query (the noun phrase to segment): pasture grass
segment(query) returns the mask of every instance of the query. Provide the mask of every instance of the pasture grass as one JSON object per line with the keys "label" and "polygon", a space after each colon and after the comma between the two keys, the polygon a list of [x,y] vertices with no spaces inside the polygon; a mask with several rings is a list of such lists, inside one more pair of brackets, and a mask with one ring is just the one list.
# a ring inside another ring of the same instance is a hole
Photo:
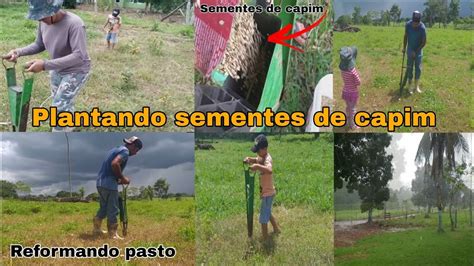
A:
{"label": "pasture grass", "polygon": [[[135,259],[130,261],[129,265],[155,265],[159,263],[167,264],[194,265],[195,257],[195,212],[194,198],[182,198],[178,200],[172,198],[164,200],[158,198],[151,201],[139,201],[131,200],[127,201],[128,216],[129,220],[128,235],[123,241],[92,237],[92,219],[98,208],[98,203],[71,203],[6,200],[0,201],[1,211],[1,265],[22,265],[43,264],[47,261],[39,258],[29,259],[9,258],[9,245],[13,243],[28,246],[33,246],[38,243],[44,246],[100,247],[104,244],[108,243],[110,247],[118,247],[123,254],[125,247],[157,247],[161,244],[167,247],[172,246],[177,249],[176,257],[172,259]],[[99,265],[126,265],[123,257],[108,260],[92,259],[54,259],[54,265]],[[106,229],[105,219],[101,229]],[[122,235],[120,225],[118,234]]]}

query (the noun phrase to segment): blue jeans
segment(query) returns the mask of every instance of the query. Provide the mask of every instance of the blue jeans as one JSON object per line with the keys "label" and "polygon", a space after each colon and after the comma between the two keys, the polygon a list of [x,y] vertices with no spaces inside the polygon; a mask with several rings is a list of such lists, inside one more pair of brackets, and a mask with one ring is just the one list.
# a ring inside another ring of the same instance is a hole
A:
{"label": "blue jeans", "polygon": [[262,224],[266,224],[270,221],[273,196],[269,196],[265,197],[262,197],[261,200],[260,214],[259,219],[259,223]]}
{"label": "blue jeans", "polygon": [[109,43],[116,44],[118,42],[118,38],[117,33],[108,32],[106,36],[106,41],[111,42]]}
{"label": "blue jeans", "polygon": [[407,70],[408,74],[407,77],[410,82],[413,78],[413,65],[415,65],[415,79],[418,80],[420,79],[421,73],[421,69],[422,53],[421,51],[415,55],[415,57],[414,59],[411,55],[414,51],[410,49],[408,49],[407,52]]}
{"label": "blue jeans", "polygon": [[98,218],[103,219],[107,217],[108,224],[117,224],[117,216],[119,212],[118,202],[119,200],[119,195],[118,191],[106,189],[101,187],[97,187],[98,193],[99,195],[100,207],[96,215]]}

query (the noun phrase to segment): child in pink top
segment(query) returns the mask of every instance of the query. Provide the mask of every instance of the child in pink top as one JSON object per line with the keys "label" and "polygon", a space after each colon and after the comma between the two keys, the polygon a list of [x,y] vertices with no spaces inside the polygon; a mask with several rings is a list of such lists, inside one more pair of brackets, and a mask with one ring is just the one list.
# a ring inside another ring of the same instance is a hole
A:
{"label": "child in pink top", "polygon": [[342,47],[340,50],[340,62],[339,66],[344,84],[342,96],[346,103],[346,114],[350,129],[358,129],[354,122],[354,116],[356,112],[356,106],[359,96],[359,87],[361,83],[360,77],[358,72],[355,67],[355,62],[357,55],[357,48],[354,46],[350,47]]}

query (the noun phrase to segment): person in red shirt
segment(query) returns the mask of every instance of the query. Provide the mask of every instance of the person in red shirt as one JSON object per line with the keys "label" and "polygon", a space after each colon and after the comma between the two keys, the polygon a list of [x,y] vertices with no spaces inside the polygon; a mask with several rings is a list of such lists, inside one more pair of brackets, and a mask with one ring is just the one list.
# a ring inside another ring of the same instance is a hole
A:
{"label": "person in red shirt", "polygon": [[356,112],[356,106],[358,101],[359,95],[359,88],[361,81],[359,74],[355,67],[355,62],[357,55],[357,47],[353,46],[351,47],[342,47],[340,50],[340,62],[339,66],[344,84],[342,96],[346,103],[346,112],[347,120],[349,123],[349,129],[353,130],[358,128],[354,122],[354,116]]}

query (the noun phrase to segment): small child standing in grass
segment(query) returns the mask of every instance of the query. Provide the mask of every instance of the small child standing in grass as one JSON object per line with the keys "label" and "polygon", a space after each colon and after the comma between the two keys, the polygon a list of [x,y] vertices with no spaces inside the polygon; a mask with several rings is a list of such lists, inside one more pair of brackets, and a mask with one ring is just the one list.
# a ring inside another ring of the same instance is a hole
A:
{"label": "small child standing in grass", "polygon": [[104,24],[104,29],[107,33],[106,38],[107,44],[107,48],[112,48],[113,50],[115,46],[118,42],[118,35],[121,25],[121,17],[119,16],[120,12],[120,10],[118,9],[114,9],[112,13],[113,14],[109,14],[105,25]]}
{"label": "small child standing in grass", "polygon": [[354,116],[356,112],[356,106],[358,101],[359,95],[359,88],[361,81],[359,74],[355,67],[355,62],[357,55],[357,47],[354,46],[350,47],[342,47],[340,50],[340,62],[339,66],[344,84],[342,96],[346,103],[346,112],[347,120],[349,123],[349,130],[358,129],[359,127],[355,125],[354,120]]}
{"label": "small child standing in grass", "polygon": [[261,226],[263,239],[265,240],[269,238],[268,229],[268,222],[271,222],[275,234],[280,233],[280,229],[277,224],[276,220],[271,211],[273,199],[276,193],[276,191],[273,185],[272,166],[272,158],[268,152],[268,142],[265,135],[259,135],[255,140],[255,144],[250,151],[257,153],[258,157],[246,157],[244,160],[245,163],[250,164],[250,169],[253,171],[259,171],[260,175],[260,188],[261,204],[259,220]]}

